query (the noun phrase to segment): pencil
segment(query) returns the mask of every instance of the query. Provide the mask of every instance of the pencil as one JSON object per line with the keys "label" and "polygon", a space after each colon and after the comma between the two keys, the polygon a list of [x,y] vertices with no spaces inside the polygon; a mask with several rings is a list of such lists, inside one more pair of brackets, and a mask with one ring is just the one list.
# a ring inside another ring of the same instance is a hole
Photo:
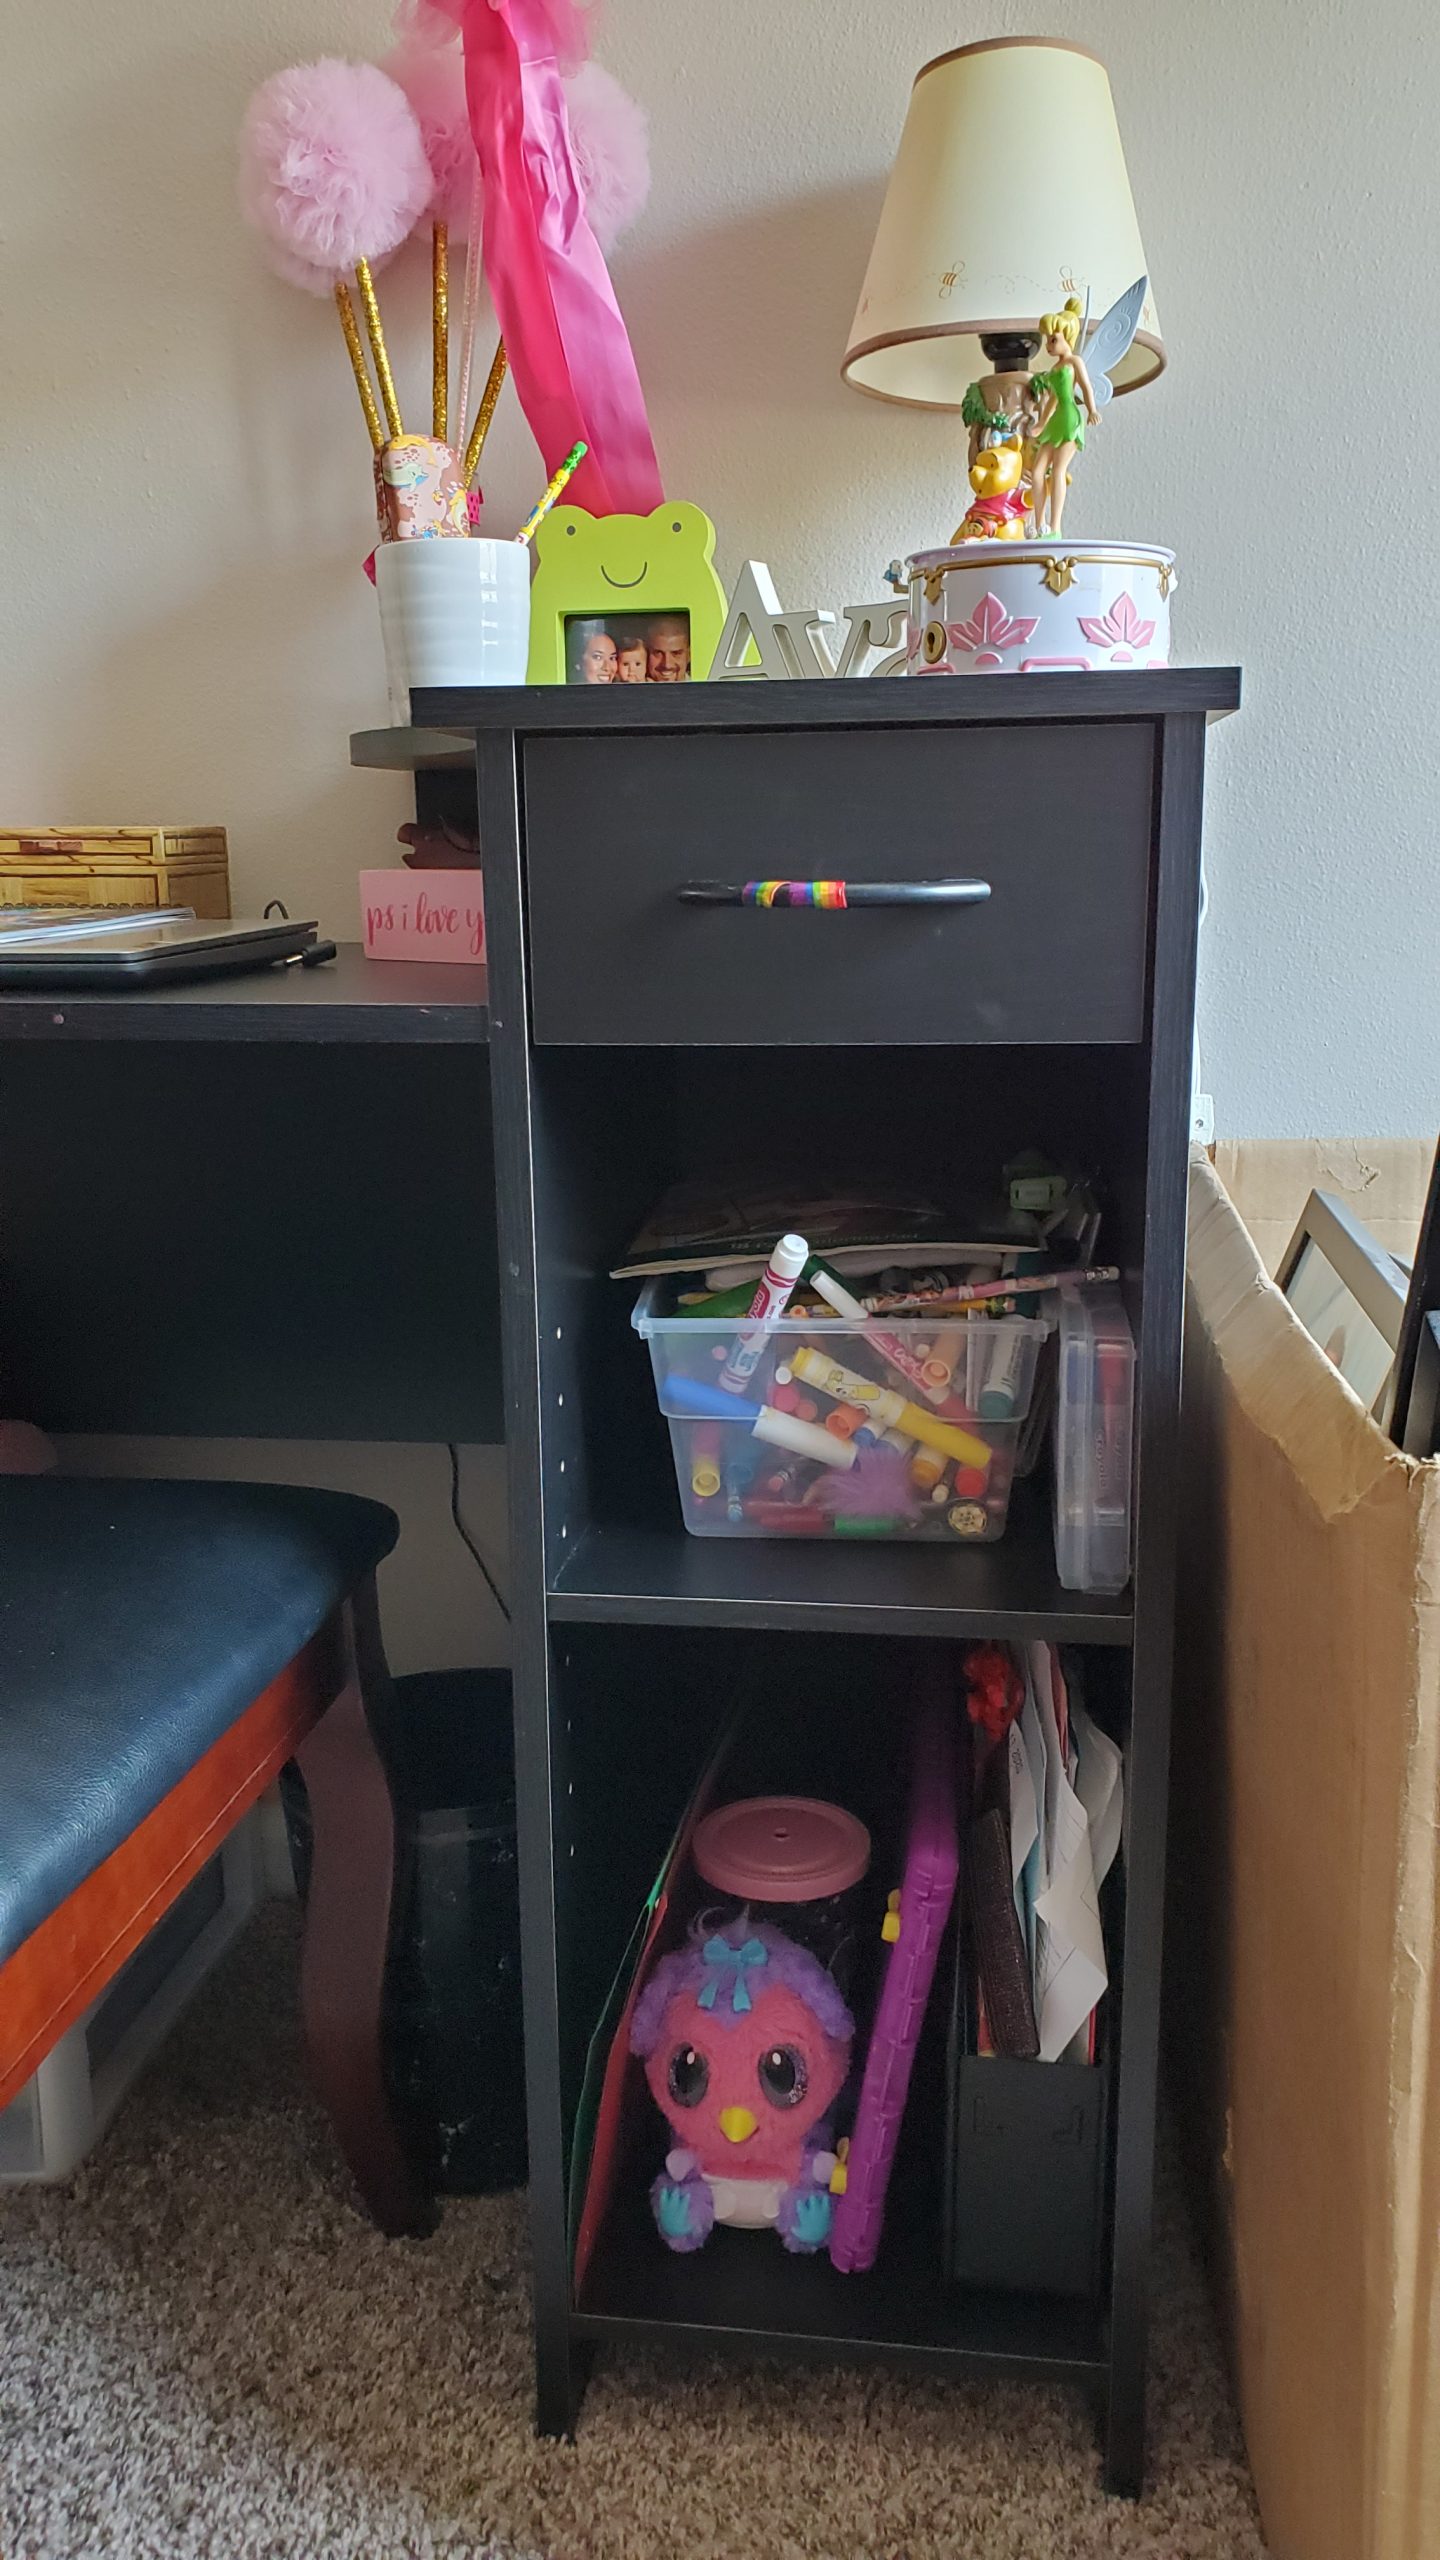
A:
{"label": "pencil", "polygon": [[578,441],[554,474],[542,496],[518,532],[516,540],[521,543],[528,543],[539,524],[554,504],[588,450],[586,442]]}

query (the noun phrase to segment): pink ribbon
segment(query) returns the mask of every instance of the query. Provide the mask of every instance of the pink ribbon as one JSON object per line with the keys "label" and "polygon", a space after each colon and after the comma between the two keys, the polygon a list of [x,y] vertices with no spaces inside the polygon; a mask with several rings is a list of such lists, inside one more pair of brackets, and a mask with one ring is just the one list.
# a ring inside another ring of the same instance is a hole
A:
{"label": "pink ribbon", "polygon": [[462,20],[469,116],[485,189],[484,266],[522,406],[551,475],[578,439],[589,448],[568,493],[593,514],[651,512],[664,494],[633,353],[604,259],[590,225],[574,161],[557,55],[555,13],[546,0],[468,0]]}

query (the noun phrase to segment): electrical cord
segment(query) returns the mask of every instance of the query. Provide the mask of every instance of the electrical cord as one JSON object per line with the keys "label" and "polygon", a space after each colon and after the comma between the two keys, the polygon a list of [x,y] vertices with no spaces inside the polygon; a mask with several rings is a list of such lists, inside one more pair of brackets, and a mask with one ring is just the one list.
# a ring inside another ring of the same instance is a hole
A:
{"label": "electrical cord", "polygon": [[460,1455],[458,1442],[451,1441],[446,1443],[450,1465],[450,1513],[457,1533],[476,1565],[506,1623],[511,1623],[511,1612],[474,1538],[468,1529],[461,1513]]}

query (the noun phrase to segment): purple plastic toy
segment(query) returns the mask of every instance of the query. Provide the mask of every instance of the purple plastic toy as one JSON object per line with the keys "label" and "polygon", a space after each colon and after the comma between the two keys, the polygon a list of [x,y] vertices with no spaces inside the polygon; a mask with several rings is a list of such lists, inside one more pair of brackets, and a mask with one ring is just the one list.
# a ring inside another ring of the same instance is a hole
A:
{"label": "purple plastic toy", "polygon": [[885,2201],[917,2045],[958,1877],[955,1744],[958,1704],[939,1669],[933,1672],[912,1735],[912,1767],[905,1864],[898,1900],[899,1935],[892,1946],[867,2053],[857,2114],[829,2241],[831,2261],[843,2272],[865,2272],[875,2264],[883,2229]]}

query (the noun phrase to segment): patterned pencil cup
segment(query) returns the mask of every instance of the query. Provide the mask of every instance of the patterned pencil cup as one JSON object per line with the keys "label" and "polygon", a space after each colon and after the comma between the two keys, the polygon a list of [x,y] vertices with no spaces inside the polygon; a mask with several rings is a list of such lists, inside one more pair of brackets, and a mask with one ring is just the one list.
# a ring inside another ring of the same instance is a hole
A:
{"label": "patterned pencil cup", "polygon": [[531,553],[521,543],[474,537],[467,539],[423,539],[381,543],[375,565],[392,725],[409,725],[411,687],[431,685],[521,684],[525,681],[529,647]]}

